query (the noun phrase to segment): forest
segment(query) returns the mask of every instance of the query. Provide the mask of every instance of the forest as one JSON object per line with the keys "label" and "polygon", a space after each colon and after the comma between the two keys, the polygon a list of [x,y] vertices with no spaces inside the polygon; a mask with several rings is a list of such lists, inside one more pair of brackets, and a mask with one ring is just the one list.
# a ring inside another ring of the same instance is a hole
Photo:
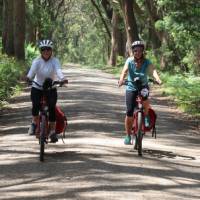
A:
{"label": "forest", "polygon": [[10,97],[16,89],[16,85],[20,85],[19,81],[30,66],[31,60],[38,55],[37,42],[42,39],[48,38],[54,40],[55,54],[65,63],[77,63],[107,70],[111,73],[119,73],[123,66],[126,59],[130,53],[130,46],[134,40],[141,40],[145,41],[146,47],[146,56],[150,58],[158,70],[163,80],[163,94],[172,96],[179,106],[186,111],[196,115],[200,115],[200,89],[199,85],[200,81],[200,13],[200,0],[194,0],[115,0],[55,0],[0,0],[0,11],[1,15],[0,22],[1,49],[0,58],[0,100],[1,102]]}

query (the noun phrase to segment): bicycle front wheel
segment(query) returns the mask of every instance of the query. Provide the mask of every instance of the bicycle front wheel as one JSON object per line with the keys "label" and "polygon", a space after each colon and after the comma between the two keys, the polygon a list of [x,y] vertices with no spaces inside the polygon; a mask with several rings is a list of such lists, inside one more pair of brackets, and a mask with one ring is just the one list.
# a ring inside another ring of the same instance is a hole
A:
{"label": "bicycle front wheel", "polygon": [[137,125],[138,123],[137,137],[136,136],[137,139],[138,153],[139,156],[142,156],[142,141],[143,137],[142,128],[142,112],[138,112],[138,119],[137,117],[138,120]]}
{"label": "bicycle front wheel", "polygon": [[40,136],[39,140],[40,138],[40,161],[44,161],[44,156],[45,142],[46,125],[46,116],[44,115],[42,115],[41,120],[41,125]]}

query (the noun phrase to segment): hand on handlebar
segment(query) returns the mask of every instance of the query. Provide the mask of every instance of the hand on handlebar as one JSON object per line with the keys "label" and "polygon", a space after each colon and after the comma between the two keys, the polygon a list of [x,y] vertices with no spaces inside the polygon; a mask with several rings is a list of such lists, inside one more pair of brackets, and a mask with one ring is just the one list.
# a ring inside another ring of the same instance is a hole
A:
{"label": "hand on handlebar", "polygon": [[60,86],[62,86],[69,83],[68,82],[68,81],[69,80],[65,79],[60,82]]}
{"label": "hand on handlebar", "polygon": [[32,84],[32,80],[30,80],[27,76],[26,78],[26,82],[28,86],[31,86]]}
{"label": "hand on handlebar", "polygon": [[157,80],[150,78],[149,81],[150,82],[154,83],[152,84],[162,85],[162,81],[161,80]]}
{"label": "hand on handlebar", "polygon": [[62,81],[64,85],[65,84],[68,84],[68,80],[66,79]]}
{"label": "hand on handlebar", "polygon": [[163,84],[161,80],[157,81],[158,84],[161,85]]}
{"label": "hand on handlebar", "polygon": [[124,80],[119,80],[118,83],[118,87],[122,87],[120,86],[124,85]]}
{"label": "hand on handlebar", "polygon": [[154,83],[158,85],[162,85],[162,81],[160,80],[154,80]]}

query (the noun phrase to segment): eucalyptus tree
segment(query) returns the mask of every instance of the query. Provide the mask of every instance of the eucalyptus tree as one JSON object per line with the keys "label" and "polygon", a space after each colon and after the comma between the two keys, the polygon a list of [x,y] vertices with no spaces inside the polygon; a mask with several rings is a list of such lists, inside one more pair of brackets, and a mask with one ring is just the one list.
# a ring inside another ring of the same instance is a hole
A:
{"label": "eucalyptus tree", "polygon": [[17,59],[24,60],[25,58],[24,46],[25,38],[25,0],[20,0],[16,1],[12,0],[3,0],[3,13],[2,38],[3,52],[11,56],[15,56]]}
{"label": "eucalyptus tree", "polygon": [[195,71],[196,72],[200,70],[198,66],[199,50],[199,46],[197,41],[199,41],[200,35],[198,30],[200,26],[200,15],[199,17],[200,9],[200,1],[190,0],[192,1],[183,0],[179,1],[165,0],[137,0],[133,2],[133,7],[136,18],[138,29],[139,34],[141,38],[147,41],[147,48],[152,48],[155,54],[160,61],[160,65],[163,69],[171,71],[175,70],[181,72]]}
{"label": "eucalyptus tree", "polygon": [[107,30],[109,42],[108,43],[109,54],[108,59],[108,64],[114,66],[116,65],[118,56],[125,56],[125,51],[126,37],[124,29],[124,25],[123,16],[121,10],[120,5],[118,1],[108,0],[102,0],[100,1],[96,0],[91,0],[92,5],[94,6],[98,13],[100,18],[101,19],[106,30]]}
{"label": "eucalyptus tree", "polygon": [[0,0],[0,17],[1,15],[0,20],[0,35],[2,35],[2,31],[3,17],[3,0]]}
{"label": "eucalyptus tree", "polygon": [[4,0],[3,3],[3,10],[2,17],[3,15],[2,30],[2,44],[3,46],[2,51],[11,56],[14,56],[14,34],[13,15],[14,9],[13,11],[14,0]]}
{"label": "eucalyptus tree", "polygon": [[139,39],[138,28],[136,20],[135,15],[133,8],[133,2],[135,1],[125,0],[119,0],[120,4],[121,4],[121,8],[123,12],[125,26],[126,30],[127,40],[127,50],[131,55],[130,49],[132,42]]}
{"label": "eucalyptus tree", "polygon": [[16,58],[20,60],[24,60],[25,58],[25,47],[24,49],[25,41],[25,0],[16,0],[18,1],[14,1],[13,8],[13,17],[14,37],[14,46],[15,54]]}

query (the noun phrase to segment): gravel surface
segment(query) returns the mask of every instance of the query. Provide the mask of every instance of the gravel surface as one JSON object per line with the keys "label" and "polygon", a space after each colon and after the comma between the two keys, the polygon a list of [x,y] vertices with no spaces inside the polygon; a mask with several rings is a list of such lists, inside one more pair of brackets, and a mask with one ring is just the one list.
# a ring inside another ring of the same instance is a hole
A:
{"label": "gravel surface", "polygon": [[65,112],[68,118],[67,138],[62,143],[62,139],[57,144],[47,144],[45,159],[43,163],[39,161],[39,148],[38,141],[32,136],[27,136],[27,131],[31,118],[29,92],[28,88],[19,96],[13,98],[10,102],[9,107],[1,112],[0,119],[0,199],[7,200],[34,200],[38,199],[45,200],[63,200],[67,199],[80,200],[156,200],[173,200],[200,199],[200,135],[195,123],[171,105],[167,98],[161,96],[158,87],[153,87],[151,102],[158,115],[157,126],[158,139],[152,138],[150,132],[145,135],[143,144],[144,150],[143,157],[138,157],[137,152],[133,150],[131,145],[126,146],[123,144],[125,107],[124,102],[124,88],[117,88],[117,80],[111,75],[96,70],[81,68],[77,66],[67,65],[64,71],[69,80],[68,88],[59,88],[59,104]]}

